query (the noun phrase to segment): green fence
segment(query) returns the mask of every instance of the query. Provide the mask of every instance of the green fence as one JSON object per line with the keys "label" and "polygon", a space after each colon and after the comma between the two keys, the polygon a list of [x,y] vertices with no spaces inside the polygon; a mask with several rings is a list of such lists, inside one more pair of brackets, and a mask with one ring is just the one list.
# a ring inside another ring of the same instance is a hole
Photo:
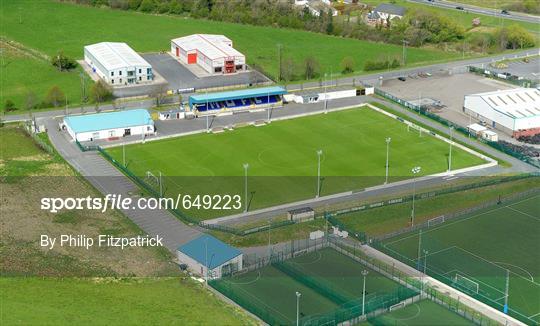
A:
{"label": "green fence", "polygon": [[473,138],[493,148],[518,159],[533,166],[540,168],[540,163],[532,158],[521,153],[515,151],[511,148],[501,143],[484,140],[483,138],[479,138],[474,134],[473,134],[466,128],[454,123],[428,111],[423,107],[404,100],[375,87],[375,94],[407,108],[417,113],[448,127],[453,127],[456,131]]}
{"label": "green fence", "polygon": [[534,82],[528,79],[524,79],[512,78],[502,78],[498,76],[499,74],[498,72],[490,70],[490,69],[474,67],[475,66],[468,66],[468,68],[469,72],[484,76],[490,78],[503,81],[509,83],[513,84],[517,86],[529,88],[529,87],[533,87],[535,84]]}

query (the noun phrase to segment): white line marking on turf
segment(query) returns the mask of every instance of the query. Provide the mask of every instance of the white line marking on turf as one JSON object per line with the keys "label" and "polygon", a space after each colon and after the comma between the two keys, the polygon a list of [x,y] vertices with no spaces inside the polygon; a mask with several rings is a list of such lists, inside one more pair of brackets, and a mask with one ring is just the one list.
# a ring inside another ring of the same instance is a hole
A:
{"label": "white line marking on turf", "polygon": [[511,266],[521,270],[527,274],[528,274],[531,279],[532,282],[535,282],[533,277],[532,274],[525,269],[519,266],[508,263],[496,261],[493,261],[494,264],[500,264],[508,266]]}
{"label": "white line marking on turf", "polygon": [[[392,317],[394,318],[393,319],[401,321],[411,320],[416,318],[421,314],[421,310],[420,306],[416,303],[412,304],[414,306],[418,309],[417,310],[415,314],[415,315],[409,317],[403,318]],[[403,308],[396,310],[398,311],[402,309],[405,309],[405,307]]]}
{"label": "white line marking on turf", "polygon": [[540,218],[537,217],[527,213],[521,211],[516,209],[509,206],[507,206],[507,208],[516,212],[522,214],[526,216],[528,216],[536,220],[540,221]]}
{"label": "white line marking on turf", "polygon": [[259,269],[257,277],[253,280],[244,282],[234,282],[229,280],[230,283],[238,285],[245,285],[252,284],[256,282],[261,278],[261,273]]}

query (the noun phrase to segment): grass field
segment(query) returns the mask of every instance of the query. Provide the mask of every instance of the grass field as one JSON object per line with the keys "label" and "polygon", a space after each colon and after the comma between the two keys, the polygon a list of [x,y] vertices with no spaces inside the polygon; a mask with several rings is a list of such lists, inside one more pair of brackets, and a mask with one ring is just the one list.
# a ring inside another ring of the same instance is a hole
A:
{"label": "grass field", "polygon": [[438,325],[443,326],[449,325],[458,326],[474,325],[475,324],[449,310],[429,300],[424,300],[419,302],[411,304],[405,307],[370,319],[369,320],[359,325],[364,326],[382,326],[386,325],[405,326],[409,325],[420,326],[434,326]]}
{"label": "grass field", "polygon": [[[79,59],[83,58],[83,46],[97,42],[108,41],[126,42],[138,52],[155,52],[169,49],[170,39],[194,33],[212,33],[225,34],[233,40],[235,47],[246,55],[248,64],[257,64],[272,76],[276,76],[278,61],[277,44],[283,45],[283,56],[293,58],[298,64],[309,54],[315,53],[322,72],[340,72],[340,61],[346,56],[353,56],[356,63],[356,72],[361,71],[365,61],[377,59],[384,53],[384,58],[396,56],[401,57],[401,46],[373,43],[296,30],[269,28],[166,16],[151,15],[135,12],[82,6],[56,1],[24,0],[20,1],[5,1],[0,16],[3,26],[0,36],[6,37],[49,56],[56,55],[61,49],[69,56]],[[23,90],[33,90],[40,98],[42,92],[57,84],[68,94],[68,98],[74,103],[80,98],[79,93],[71,91],[78,88],[79,82],[71,73],[65,73],[66,77],[61,77],[53,70],[42,67],[38,63],[32,62],[36,69],[30,69],[30,65],[14,64],[7,70],[12,77],[3,77],[3,91],[0,95],[0,103],[4,104],[6,99],[11,99],[22,108],[24,103],[21,97],[21,81],[13,78],[24,78],[30,81],[24,85]],[[416,65],[459,58],[460,54],[428,49],[409,48],[407,53],[408,65]]]}
{"label": "grass field", "polygon": [[[385,138],[392,137],[389,168],[390,181],[411,178],[411,167],[418,165],[422,167],[422,175],[426,175],[446,171],[449,145],[428,135],[421,135],[413,131],[408,132],[406,125],[367,108],[361,108],[276,122],[264,127],[247,127],[220,134],[201,134],[127,146],[125,148],[127,167],[137,175],[144,176],[148,170],[156,175],[160,171],[165,177],[163,181],[166,195],[177,197],[177,193],[209,194],[217,193],[244,194],[243,163],[248,163],[249,208],[252,209],[309,198],[317,194],[317,150],[322,150],[321,161],[321,196],[384,183],[386,153]],[[456,169],[484,163],[481,159],[454,147],[452,167]],[[122,146],[106,150],[118,161],[122,163]],[[194,216],[206,217],[198,214],[192,210]]]}
{"label": "grass field", "polygon": [[[484,202],[497,200],[499,196],[507,196],[513,193],[523,192],[538,186],[539,178],[527,178],[468,190],[439,195],[420,199],[416,197],[415,206],[415,219],[416,223],[422,223],[430,219],[446,214],[462,211],[466,209],[480,205]],[[371,237],[381,236],[404,228],[410,225],[412,202],[405,202],[342,215],[338,217],[339,221],[343,223],[348,230],[360,232],[364,232]],[[463,179],[464,182],[488,182],[490,177],[475,180]]]}
{"label": "grass field", "polygon": [[[66,96],[69,104],[80,103],[81,92],[79,72],[83,69],[79,68],[69,72],[60,72],[47,61],[41,58],[33,57],[15,49],[6,47],[3,54],[2,74],[0,74],[0,82],[2,85],[0,104],[3,107],[5,100],[9,99],[13,101],[18,109],[12,113],[26,112],[26,98],[31,91],[35,97],[36,105],[45,100],[48,92],[52,86],[58,86]],[[91,84],[91,79],[87,77],[87,84]],[[60,108],[64,108],[64,103],[62,103]]]}
{"label": "grass field", "polygon": [[[510,272],[508,304],[512,315],[528,318],[532,321],[540,322],[540,257],[538,253],[540,249],[540,195],[532,195],[494,208],[492,207],[455,220],[451,220],[423,232],[420,239],[418,232],[403,235],[383,241],[383,250],[412,265],[426,266],[429,274],[435,277],[445,279],[451,282],[459,274],[460,278],[454,285],[466,292],[479,294],[481,298],[502,310],[505,294],[506,270]],[[420,263],[418,259],[419,241],[422,249]]]}
{"label": "grass field", "polygon": [[69,278],[0,278],[0,297],[2,304],[0,324],[5,325],[136,325],[143,324],[190,324],[255,325],[254,321],[238,310],[227,305],[190,279],[172,278],[83,279]]}
{"label": "grass field", "polygon": [[[404,0],[395,0],[395,4],[412,9],[419,9],[433,11],[449,18],[463,26],[464,28],[469,29],[472,27],[472,20],[475,18],[480,18],[482,26],[491,27],[492,28],[516,24],[526,29],[530,32],[535,33],[537,40],[540,38],[540,24],[512,20],[504,18],[477,14],[459,10],[451,9],[447,9],[430,6],[426,1],[426,4],[422,4],[411,2]],[[362,2],[374,5],[385,2],[380,0],[363,0]],[[484,0],[466,0],[462,2],[480,1],[484,2]],[[504,0],[498,2],[500,3],[510,0]]]}
{"label": "grass field", "polygon": [[[309,318],[314,315],[330,313],[340,306],[333,298],[323,295],[320,290],[283,272],[277,267],[270,265],[259,269],[215,282],[213,286],[244,307],[271,323],[286,324],[293,324],[296,319],[296,292],[301,292],[300,305],[300,318]],[[332,249],[322,249],[322,250],[303,255],[285,262],[287,264],[292,264],[308,278],[332,287],[338,291],[342,291],[353,298],[361,298],[362,288],[362,271],[366,269],[369,273],[366,278],[366,301],[377,296],[392,292],[398,289],[398,284]],[[268,320],[264,318],[275,318],[275,320]]]}

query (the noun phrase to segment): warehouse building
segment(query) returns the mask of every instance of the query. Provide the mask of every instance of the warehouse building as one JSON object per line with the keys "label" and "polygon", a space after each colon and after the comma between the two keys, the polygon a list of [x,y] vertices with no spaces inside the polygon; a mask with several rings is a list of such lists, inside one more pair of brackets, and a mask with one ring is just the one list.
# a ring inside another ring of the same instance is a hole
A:
{"label": "warehouse building", "polygon": [[72,116],[65,117],[63,121],[63,127],[73,139],[80,142],[97,140],[102,139],[108,139],[112,140],[127,136],[136,135],[147,136],[155,133],[154,123],[148,111],[143,109],[136,109],[124,111]]}
{"label": "warehouse building", "polygon": [[84,60],[99,77],[110,85],[125,85],[134,84],[152,81],[154,77],[151,65],[125,43],[109,42],[101,42],[84,47]]}
{"label": "warehouse building", "polygon": [[521,136],[532,135],[540,133],[540,91],[532,88],[518,88],[516,89],[502,90],[476,94],[466,95],[464,100],[463,111],[468,114],[493,127],[510,134],[516,138]]}
{"label": "warehouse building", "polygon": [[196,34],[188,36],[182,37],[171,40],[171,54],[185,64],[196,64],[201,67],[210,74],[226,74],[238,72],[246,70],[246,60],[244,55],[233,48],[233,44],[231,40],[223,35],[203,34]]}
{"label": "warehouse building", "polygon": [[204,234],[199,237],[179,247],[177,251],[177,255],[178,261],[182,264],[186,264],[189,270],[205,278],[212,279],[216,279],[242,269],[243,255],[241,251],[207,234]]}

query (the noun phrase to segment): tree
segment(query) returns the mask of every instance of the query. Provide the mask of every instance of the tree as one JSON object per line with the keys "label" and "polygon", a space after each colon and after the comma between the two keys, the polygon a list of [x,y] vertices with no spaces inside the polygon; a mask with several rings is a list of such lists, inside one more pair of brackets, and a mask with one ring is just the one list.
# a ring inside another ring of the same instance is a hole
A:
{"label": "tree", "polygon": [[158,108],[161,104],[162,104],[166,94],[166,88],[163,84],[158,87],[155,87],[151,93],[150,96],[154,98],[155,98],[155,103]]}
{"label": "tree", "polygon": [[25,103],[25,109],[30,110],[34,109],[36,108],[38,104],[38,100],[36,95],[34,92],[30,91],[26,94]]}
{"label": "tree", "polygon": [[319,71],[319,64],[316,58],[312,56],[308,56],[304,61],[304,67],[305,79],[310,79],[314,78],[318,75]]}
{"label": "tree", "polygon": [[56,67],[61,71],[75,69],[73,68],[77,67],[77,62],[73,59],[66,56],[63,52],[64,51],[59,51],[57,55],[53,56],[51,60],[52,65]]}
{"label": "tree", "polygon": [[110,86],[101,80],[97,81],[94,85],[93,84],[90,91],[92,100],[96,103],[96,108],[98,108],[100,103],[112,98],[113,96]]}
{"label": "tree", "polygon": [[295,63],[294,62],[291,58],[284,58],[281,62],[281,80],[283,80],[287,82],[293,80],[294,78]]}
{"label": "tree", "polygon": [[156,6],[153,0],[142,0],[142,1],[139,7],[139,10],[145,12],[151,12],[155,10],[156,8]]}
{"label": "tree", "polygon": [[7,99],[4,106],[4,110],[5,112],[9,112],[17,110],[17,109],[13,101],[9,99]]}
{"label": "tree", "polygon": [[511,47],[512,49],[523,48],[531,47],[535,45],[534,37],[525,29],[517,24],[514,24],[507,27],[507,31],[508,41],[507,47]]}
{"label": "tree", "polygon": [[355,63],[354,59],[350,56],[345,56],[341,62],[342,73],[346,74],[349,73],[353,72],[355,68]]}
{"label": "tree", "polygon": [[64,94],[59,87],[55,85],[55,86],[51,87],[51,88],[47,94],[46,99],[46,103],[55,107],[57,107],[62,103],[65,101],[65,96]]}

